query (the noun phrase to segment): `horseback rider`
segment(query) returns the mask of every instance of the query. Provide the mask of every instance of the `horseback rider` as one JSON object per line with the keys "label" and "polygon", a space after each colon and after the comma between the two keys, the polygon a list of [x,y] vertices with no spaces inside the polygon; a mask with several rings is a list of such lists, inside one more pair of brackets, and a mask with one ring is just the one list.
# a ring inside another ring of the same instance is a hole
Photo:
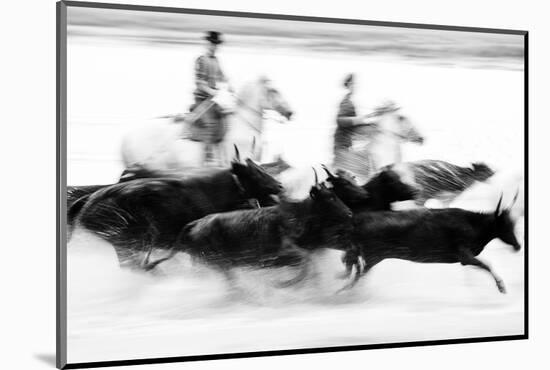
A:
{"label": "horseback rider", "polygon": [[193,93],[195,102],[189,109],[195,117],[192,121],[195,129],[193,139],[204,143],[205,157],[205,162],[212,162],[215,156],[214,151],[220,150],[219,145],[223,139],[227,129],[225,120],[226,112],[214,99],[221,89],[227,85],[227,79],[221,68],[218,60],[216,54],[219,45],[223,43],[221,32],[213,31],[209,31],[204,38],[207,42],[207,48],[205,53],[197,58],[195,64],[195,76],[196,88]]}
{"label": "horseback rider", "polygon": [[369,169],[369,164],[365,162],[353,152],[353,142],[354,136],[361,135],[364,141],[366,130],[372,129],[377,125],[372,121],[373,114],[361,115],[357,115],[356,109],[352,99],[355,88],[355,78],[354,74],[348,74],[345,79],[343,84],[347,92],[340,104],[336,119],[337,125],[334,136],[334,144],[333,151],[334,155],[333,164],[335,168],[347,170],[356,174],[367,173]]}

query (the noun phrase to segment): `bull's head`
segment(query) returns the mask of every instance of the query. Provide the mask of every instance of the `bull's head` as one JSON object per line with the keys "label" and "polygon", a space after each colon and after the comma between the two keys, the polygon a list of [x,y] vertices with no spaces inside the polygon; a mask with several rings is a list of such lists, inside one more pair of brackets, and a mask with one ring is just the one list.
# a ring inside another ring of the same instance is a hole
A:
{"label": "bull's head", "polygon": [[369,195],[367,191],[361,187],[357,185],[349,179],[339,176],[335,175],[324,165],[322,167],[327,174],[327,182],[332,185],[332,188],[335,194],[347,205],[352,207],[355,205],[361,204],[369,199]]}
{"label": "bull's head", "polygon": [[274,178],[261,167],[249,159],[242,161],[237,146],[235,146],[235,157],[231,164],[231,170],[244,190],[246,198],[254,198],[258,200],[262,206],[273,204],[271,195],[278,195],[283,189],[281,183]]}
{"label": "bull's head", "polygon": [[393,202],[410,200],[416,197],[417,189],[401,180],[400,176],[390,168],[385,168],[372,178],[364,187],[371,195],[373,198],[376,197],[381,201],[390,203]]}
{"label": "bull's head", "polygon": [[519,192],[518,190],[510,206],[506,209],[501,209],[503,195],[500,196],[496,209],[494,213],[496,228],[496,236],[505,243],[512,246],[515,251],[518,251],[522,248],[518,241],[515,234],[515,223],[510,214],[510,210],[513,205],[516,202]]}
{"label": "bull's head", "polygon": [[310,197],[313,201],[314,207],[317,211],[329,218],[347,220],[351,219],[352,215],[351,211],[334,192],[323,184],[319,184],[316,169],[313,169],[315,178],[315,184],[310,190]]}

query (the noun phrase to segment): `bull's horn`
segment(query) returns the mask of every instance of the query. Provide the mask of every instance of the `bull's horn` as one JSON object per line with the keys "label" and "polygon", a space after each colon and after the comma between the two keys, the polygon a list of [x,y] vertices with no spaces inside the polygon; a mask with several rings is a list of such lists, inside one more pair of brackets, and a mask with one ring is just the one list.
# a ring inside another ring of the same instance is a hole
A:
{"label": "bull's horn", "polygon": [[519,190],[519,186],[518,189],[517,189],[511,204],[510,207],[511,208],[516,202],[518,198],[520,189]]}
{"label": "bull's horn", "polygon": [[503,193],[501,193],[499,200],[497,204],[496,211],[495,209],[495,214],[497,217],[500,213],[500,209],[503,197]]}
{"label": "bull's horn", "polygon": [[327,174],[329,178],[335,178],[335,177],[323,163],[321,166]]}
{"label": "bull's horn", "polygon": [[314,174],[315,182],[315,186],[318,186],[319,184],[318,180],[318,176],[315,168],[313,167],[312,167]]}
{"label": "bull's horn", "polygon": [[240,155],[239,150],[236,144],[234,144],[235,152],[235,160],[240,163],[241,162],[241,158]]}

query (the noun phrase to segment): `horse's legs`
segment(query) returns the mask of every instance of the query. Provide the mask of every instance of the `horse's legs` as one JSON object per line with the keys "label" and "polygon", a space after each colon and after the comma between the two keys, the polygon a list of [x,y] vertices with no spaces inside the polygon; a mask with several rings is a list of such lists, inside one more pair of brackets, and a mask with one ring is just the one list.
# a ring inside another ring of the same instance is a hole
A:
{"label": "horse's legs", "polygon": [[394,163],[401,163],[402,161],[402,151],[400,146],[397,146],[396,150],[395,151]]}
{"label": "horse's legs", "polygon": [[369,175],[376,172],[379,167],[379,162],[381,161],[379,157],[379,152],[378,154],[377,149],[381,146],[374,142],[369,144],[367,151],[367,161],[368,171]]}
{"label": "horse's legs", "polygon": [[495,274],[489,266],[480,260],[475,257],[472,253],[467,247],[462,247],[464,248],[460,248],[459,256],[459,260],[462,265],[469,265],[476,266],[485,270],[490,273],[494,280],[500,293],[506,293],[506,289],[502,280],[499,276]]}
{"label": "horse's legs", "polygon": [[215,145],[217,161],[217,163],[219,166],[223,166],[228,162],[226,156],[225,148],[223,142],[220,142]]}
{"label": "horse's legs", "polygon": [[214,157],[213,150],[213,145],[209,143],[204,143],[203,149],[204,151],[204,159],[203,161],[205,166],[207,166],[212,163]]}

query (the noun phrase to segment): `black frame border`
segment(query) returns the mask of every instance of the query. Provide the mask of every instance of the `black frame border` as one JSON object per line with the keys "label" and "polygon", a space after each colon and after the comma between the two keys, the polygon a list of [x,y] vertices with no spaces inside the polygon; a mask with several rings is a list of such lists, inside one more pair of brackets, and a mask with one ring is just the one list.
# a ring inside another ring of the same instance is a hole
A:
{"label": "black frame border", "polygon": [[[151,364],[259,357],[351,351],[375,349],[397,348],[520,340],[529,339],[529,271],[528,267],[529,203],[529,160],[528,146],[529,138],[529,84],[528,31],[524,30],[503,29],[396,22],[304,16],[292,15],[244,12],[153,6],[61,0],[56,3],[56,44],[57,50],[56,57],[56,127],[57,131],[56,154],[56,198],[57,202],[56,213],[56,304],[56,367],[60,369],[72,369]],[[67,304],[66,285],[67,281],[66,230],[66,155],[67,139],[66,134],[67,84],[67,7],[78,7],[189,14],[266,19],[362,25],[404,28],[520,35],[524,36],[524,155],[525,209],[524,221],[525,225],[524,240],[524,334],[515,335],[449,339],[358,345],[280,350],[155,358],[74,363],[67,363]]]}

